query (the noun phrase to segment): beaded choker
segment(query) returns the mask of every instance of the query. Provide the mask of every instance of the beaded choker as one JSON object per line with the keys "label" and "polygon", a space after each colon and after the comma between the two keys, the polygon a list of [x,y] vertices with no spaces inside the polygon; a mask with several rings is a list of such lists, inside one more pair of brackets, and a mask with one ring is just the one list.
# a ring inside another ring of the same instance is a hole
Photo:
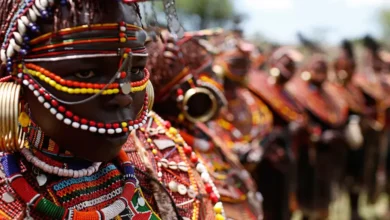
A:
{"label": "beaded choker", "polygon": [[[102,209],[93,211],[79,211],[74,208],[67,209],[57,205],[45,198],[32,187],[22,175],[18,162],[17,155],[7,154],[0,159],[5,172],[6,177],[11,187],[22,200],[26,203],[28,207],[43,214],[51,219],[89,219],[93,220],[108,219],[114,219],[126,209],[132,202],[133,198],[139,189],[138,188],[138,180],[135,175],[134,168],[125,152],[121,151],[118,158],[124,173],[123,177],[125,182],[124,185],[123,190],[119,190],[117,195],[122,192],[121,196],[114,202],[110,205]],[[146,216],[144,214],[136,212],[136,210],[131,210],[135,212],[133,218],[136,218],[137,214],[141,218]],[[154,213],[146,219],[159,219]],[[30,213],[27,211],[27,217],[30,217]]]}

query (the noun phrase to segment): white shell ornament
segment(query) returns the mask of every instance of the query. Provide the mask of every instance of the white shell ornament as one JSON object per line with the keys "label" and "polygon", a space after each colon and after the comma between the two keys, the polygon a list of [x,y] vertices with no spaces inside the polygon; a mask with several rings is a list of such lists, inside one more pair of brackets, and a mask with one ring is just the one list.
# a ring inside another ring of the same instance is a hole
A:
{"label": "white shell ornament", "polygon": [[22,35],[24,35],[26,31],[26,26],[24,24],[21,19],[19,19],[17,20],[18,26],[18,32]]}
{"label": "white shell ornament", "polygon": [[131,90],[131,84],[128,82],[124,83],[122,83],[120,84],[121,92],[126,95],[129,94],[130,94]]}
{"label": "white shell ornament", "polygon": [[13,32],[13,35],[15,39],[18,44],[22,44],[23,43],[23,39],[21,35],[17,32]]}
{"label": "white shell ornament", "polygon": [[162,150],[173,147],[175,146],[175,142],[171,141],[173,140],[166,139],[162,139],[160,140],[155,140],[153,141],[155,145],[156,145],[159,150]]}
{"label": "white shell ornament", "polygon": [[29,16],[31,20],[31,21],[35,22],[37,20],[37,16],[34,11],[34,10],[30,8],[29,11]]}
{"label": "white shell ornament", "polygon": [[30,23],[29,19],[25,16],[23,16],[20,18],[25,25],[28,26]]}
{"label": "white shell ornament", "polygon": [[37,176],[36,179],[38,183],[39,186],[44,186],[46,184],[47,180],[47,179],[46,175],[42,174],[41,174]]}
{"label": "white shell ornament", "polygon": [[3,201],[7,203],[11,203],[15,201],[15,199],[11,193],[7,192],[3,193],[1,197]]}

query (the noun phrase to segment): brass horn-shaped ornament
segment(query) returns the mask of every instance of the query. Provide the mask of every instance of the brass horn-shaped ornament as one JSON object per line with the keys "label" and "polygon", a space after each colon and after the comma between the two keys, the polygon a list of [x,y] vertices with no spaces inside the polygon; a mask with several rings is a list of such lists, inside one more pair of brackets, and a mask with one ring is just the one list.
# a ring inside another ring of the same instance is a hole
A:
{"label": "brass horn-shaped ornament", "polygon": [[151,111],[153,107],[155,96],[155,94],[153,86],[150,80],[149,80],[146,87],[146,92],[148,95],[148,110]]}
{"label": "brass horn-shaped ornament", "polygon": [[210,120],[215,117],[218,112],[218,103],[216,98],[213,92],[206,88],[202,87],[195,87],[191,88],[185,92],[182,105],[183,105],[183,114],[187,120],[194,123],[199,122],[206,122]]}
{"label": "brass horn-shaped ornament", "polygon": [[[10,82],[2,82],[0,85],[0,151],[5,152],[12,152],[19,151],[23,147],[24,143],[25,134],[22,129],[22,125],[18,122],[20,121],[22,122],[29,121],[28,116],[23,111],[21,114],[21,105],[19,101],[21,86],[17,84]],[[29,122],[23,126],[27,127]]]}

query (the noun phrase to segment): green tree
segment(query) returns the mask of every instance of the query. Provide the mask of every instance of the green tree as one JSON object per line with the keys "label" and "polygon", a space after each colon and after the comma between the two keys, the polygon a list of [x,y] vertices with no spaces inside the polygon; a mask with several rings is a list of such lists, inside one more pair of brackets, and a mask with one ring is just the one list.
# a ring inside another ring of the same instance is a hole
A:
{"label": "green tree", "polygon": [[[232,0],[177,0],[176,2],[178,11],[180,15],[180,18],[184,20],[184,23],[188,23],[195,29],[204,29],[217,26],[222,26],[228,23],[228,22],[232,22],[236,15],[234,9],[233,5]],[[194,21],[199,21],[195,25]]]}

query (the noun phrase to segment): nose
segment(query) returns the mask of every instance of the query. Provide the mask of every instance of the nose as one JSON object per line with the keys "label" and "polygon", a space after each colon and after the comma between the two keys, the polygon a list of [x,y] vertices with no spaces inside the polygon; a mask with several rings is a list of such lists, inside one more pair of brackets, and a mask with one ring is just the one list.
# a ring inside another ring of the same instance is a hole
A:
{"label": "nose", "polygon": [[122,108],[126,108],[131,107],[129,106],[133,103],[133,99],[130,95],[118,94],[109,100],[105,102],[104,106],[107,108],[111,109]]}

